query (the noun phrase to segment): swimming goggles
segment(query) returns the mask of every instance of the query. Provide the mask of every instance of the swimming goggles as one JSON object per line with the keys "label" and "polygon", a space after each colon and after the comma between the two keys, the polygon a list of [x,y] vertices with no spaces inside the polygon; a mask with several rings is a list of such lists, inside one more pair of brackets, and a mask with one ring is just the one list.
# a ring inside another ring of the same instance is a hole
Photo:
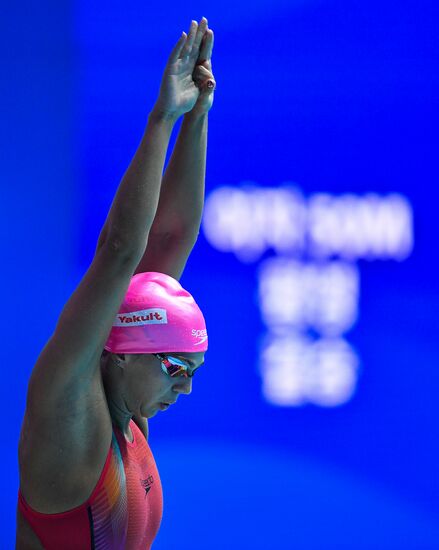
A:
{"label": "swimming goggles", "polygon": [[181,376],[188,377],[192,377],[194,373],[190,373],[189,370],[188,364],[182,360],[172,356],[163,354],[152,354],[160,360],[163,372],[168,375],[172,377]]}

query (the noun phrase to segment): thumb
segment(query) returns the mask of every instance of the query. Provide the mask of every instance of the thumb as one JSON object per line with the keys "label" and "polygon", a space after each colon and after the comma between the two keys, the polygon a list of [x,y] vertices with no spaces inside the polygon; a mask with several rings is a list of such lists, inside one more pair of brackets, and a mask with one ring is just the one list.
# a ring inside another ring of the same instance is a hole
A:
{"label": "thumb", "polygon": [[194,70],[192,76],[194,81],[199,89],[203,90],[208,83],[209,85],[209,89],[214,89],[216,85],[215,79],[211,71],[207,69],[202,65],[197,65]]}
{"label": "thumb", "polygon": [[213,92],[216,88],[216,83],[214,79],[210,78],[205,81],[204,81],[200,87],[200,93],[205,94],[209,94]]}

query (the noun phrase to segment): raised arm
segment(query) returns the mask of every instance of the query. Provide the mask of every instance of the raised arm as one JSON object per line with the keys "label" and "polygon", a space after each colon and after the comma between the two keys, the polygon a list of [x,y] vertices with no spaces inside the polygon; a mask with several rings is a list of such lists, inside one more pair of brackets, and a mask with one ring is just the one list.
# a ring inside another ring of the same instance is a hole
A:
{"label": "raised arm", "polygon": [[185,114],[174,149],[163,178],[157,212],[151,229],[147,248],[135,272],[156,271],[166,273],[177,279],[181,276],[190,253],[198,237],[203,212],[205,181],[208,121],[208,112],[212,106],[216,83],[212,72],[211,57],[214,38],[212,30],[207,28],[207,21],[204,17],[196,30],[194,25],[190,32],[196,33],[191,54],[194,58],[198,55],[192,78],[201,92],[192,110]]}
{"label": "raised arm", "polygon": [[54,399],[62,399],[62,392],[68,388],[70,396],[74,395],[73,386],[80,392],[78,380],[86,381],[99,367],[99,358],[117,312],[135,269],[144,252],[157,207],[166,152],[173,126],[179,117],[194,107],[200,92],[191,78],[194,66],[181,61],[181,55],[188,47],[188,37],[183,32],[170,56],[163,75],[158,98],[148,118],[146,129],[138,149],[119,186],[106,221],[93,262],[62,311],[54,333],[40,355],[32,373],[28,395],[37,407],[41,407],[40,395],[45,394],[44,402],[50,409],[49,388]]}
{"label": "raised arm", "polygon": [[144,253],[150,230],[156,214],[160,194],[162,175],[166,152],[173,126],[181,115],[192,110],[198,99],[199,92],[192,78],[196,60],[192,60],[189,55],[196,36],[192,29],[197,29],[197,23],[192,20],[190,34],[183,33],[170,56],[162,80],[159,97],[149,116],[146,130],[138,149],[120,184],[103,230],[104,235],[112,236],[120,242],[120,246],[129,253],[140,258]]}

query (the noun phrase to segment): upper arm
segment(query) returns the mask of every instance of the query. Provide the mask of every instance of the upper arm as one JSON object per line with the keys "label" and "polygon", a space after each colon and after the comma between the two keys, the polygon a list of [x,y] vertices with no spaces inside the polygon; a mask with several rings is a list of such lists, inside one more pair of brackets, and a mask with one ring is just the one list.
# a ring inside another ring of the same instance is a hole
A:
{"label": "upper arm", "polygon": [[77,387],[77,380],[87,381],[91,379],[99,365],[99,358],[109,334],[112,324],[129,285],[136,263],[105,243],[98,250],[90,267],[62,310],[54,332],[39,356],[32,373],[29,385],[28,397],[35,393],[37,398],[41,396],[56,398],[62,398],[62,393],[67,388]]}
{"label": "upper arm", "polygon": [[178,280],[180,279],[186,265],[189,256],[195,244],[198,235],[187,234],[183,236],[155,233],[151,231],[149,235],[148,244],[142,259],[136,268],[135,273],[152,271],[164,273]]}

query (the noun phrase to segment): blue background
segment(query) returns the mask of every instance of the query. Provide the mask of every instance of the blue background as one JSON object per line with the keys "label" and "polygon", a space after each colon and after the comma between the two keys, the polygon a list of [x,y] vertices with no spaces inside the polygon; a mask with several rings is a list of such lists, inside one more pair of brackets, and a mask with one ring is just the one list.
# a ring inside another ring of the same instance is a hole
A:
{"label": "blue background", "polygon": [[190,398],[179,401],[179,407],[150,420],[150,440],[164,485],[164,518],[154,548],[187,550],[231,548],[268,549],[422,549],[439,548],[438,425],[439,362],[437,309],[439,305],[437,243],[438,69],[437,8],[433,2],[278,1],[242,3],[163,2],[158,6],[135,0],[129,3],[78,0],[71,2],[5,4],[0,40],[3,57],[1,97],[1,225],[4,259],[2,272],[3,398],[3,491],[0,538],[2,549],[14,546],[16,497],[18,487],[17,446],[29,375],[40,351],[52,333],[61,310],[90,263],[101,228],[119,182],[140,139],[170,51],[181,32],[205,15],[216,34],[212,65],[218,86],[210,115],[206,191],[248,180],[273,188],[288,180],[297,182],[304,192],[403,193],[413,206],[415,247],[407,262],[361,262],[360,320],[348,337],[361,355],[363,369],[355,396],[348,404],[330,409],[309,405],[298,408],[277,408],[263,400],[257,364],[258,340],[263,329],[255,297],[256,267],[214,250],[201,233],[181,281],[194,295],[207,318],[210,347]]}

